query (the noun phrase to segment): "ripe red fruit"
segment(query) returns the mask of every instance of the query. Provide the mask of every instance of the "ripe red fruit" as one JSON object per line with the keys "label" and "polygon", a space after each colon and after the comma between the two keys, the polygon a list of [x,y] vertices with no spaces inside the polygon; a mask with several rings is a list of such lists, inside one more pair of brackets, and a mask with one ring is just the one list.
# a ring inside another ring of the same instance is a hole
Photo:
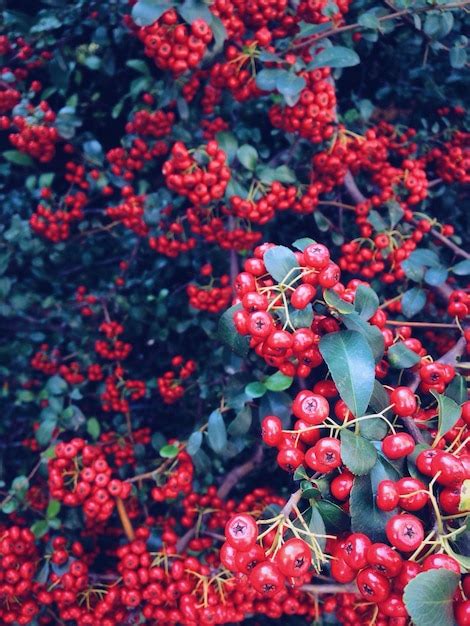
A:
{"label": "ripe red fruit", "polygon": [[247,574],[252,571],[257,564],[265,560],[265,555],[264,550],[259,544],[253,544],[247,551],[241,552],[237,552],[235,555],[235,560],[236,570]]}
{"label": "ripe red fruit", "polygon": [[306,265],[310,267],[315,269],[320,270],[324,268],[329,264],[330,260],[330,254],[328,248],[321,244],[314,243],[306,247],[303,253]]}
{"label": "ripe red fruit", "polygon": [[309,304],[314,297],[316,293],[316,289],[312,285],[304,283],[298,286],[294,291],[291,296],[291,305],[296,309],[302,310]]}
{"label": "ripe red fruit", "polygon": [[292,411],[297,418],[302,419],[313,425],[318,425],[322,423],[329,414],[329,402],[322,396],[306,390],[303,390],[297,394],[292,407]]}
{"label": "ripe red fruit", "polygon": [[440,485],[450,486],[463,481],[466,477],[465,469],[461,461],[451,453],[441,452],[433,458],[431,465],[432,476],[436,476],[439,472],[439,475],[436,480]]}
{"label": "ripe red fruit", "polygon": [[391,578],[392,578],[398,575],[402,569],[403,561],[400,555],[394,550],[386,544],[382,543],[375,543],[370,546],[367,551],[367,561],[371,567],[375,567],[378,571]]}
{"label": "ripe red fruit", "polygon": [[330,570],[331,576],[337,581],[341,583],[346,584],[352,582],[356,577],[356,571],[345,563],[343,559],[339,558],[336,558],[331,561]]}
{"label": "ripe red fruit", "polygon": [[262,422],[262,438],[265,443],[270,446],[277,446],[281,442],[282,438],[282,423],[279,417],[273,415],[269,415],[264,418]]}
{"label": "ripe red fruit", "polygon": [[384,438],[382,442],[382,452],[390,459],[395,460],[407,456],[413,452],[415,445],[413,437],[407,433],[399,433],[394,435],[390,435]]}
{"label": "ripe red fruit", "polygon": [[405,552],[411,552],[416,550],[422,544],[424,537],[424,530],[422,522],[416,517],[410,514],[403,514],[394,516],[387,521],[385,529],[388,541],[399,550]]}
{"label": "ripe red fruit", "polygon": [[391,480],[385,479],[380,482],[377,488],[376,502],[379,509],[383,511],[391,511],[397,507],[399,500],[399,494],[395,483]]}
{"label": "ripe red fruit", "polygon": [[422,564],[424,572],[431,569],[447,569],[456,573],[460,575],[460,566],[456,559],[446,554],[434,554],[425,558]]}
{"label": "ripe red fruit", "polygon": [[369,601],[375,603],[382,602],[387,599],[390,593],[390,582],[386,577],[375,569],[371,568],[366,568],[359,572],[356,580],[358,589],[362,596]]}
{"label": "ripe red fruit", "polygon": [[309,570],[311,562],[311,554],[310,549],[306,542],[297,538],[292,538],[285,542],[276,555],[276,563],[282,573],[288,577],[296,577],[303,576]]}
{"label": "ripe red fruit", "polygon": [[393,390],[390,395],[390,400],[393,405],[394,403],[394,412],[401,417],[411,416],[417,410],[417,402],[413,390],[407,387],[401,386],[403,387],[398,387]]}
{"label": "ripe red fruit", "polygon": [[423,474],[427,476],[433,476],[432,467],[432,461],[437,455],[441,453],[438,449],[430,448],[419,453],[416,459],[416,465],[418,470]]}
{"label": "ripe red fruit", "polygon": [[225,536],[228,543],[238,551],[247,551],[255,544],[258,534],[258,528],[256,522],[250,515],[242,514],[232,516],[225,526]]}
{"label": "ripe red fruit", "polygon": [[330,484],[330,491],[334,498],[338,500],[346,500],[349,496],[353,485],[354,477],[350,472],[344,470],[344,472],[335,477]]}
{"label": "ripe red fruit", "polygon": [[278,568],[273,562],[265,561],[255,566],[250,574],[249,579],[255,589],[266,597],[274,597],[284,586],[285,578]]}
{"label": "ripe red fruit", "polygon": [[372,542],[365,534],[359,533],[352,533],[345,541],[339,553],[347,565],[355,570],[359,570],[363,568],[367,565],[367,560],[366,556],[368,548],[371,546]]}
{"label": "ripe red fruit", "polygon": [[265,338],[269,336],[273,330],[273,321],[271,317],[267,312],[263,311],[256,311],[250,315],[248,325],[249,331],[252,335],[256,337]]}
{"label": "ripe red fruit", "polygon": [[417,511],[423,508],[427,503],[429,499],[429,495],[426,491],[426,486],[418,479],[410,477],[404,477],[395,484],[400,497],[399,504],[404,510],[411,511]]}

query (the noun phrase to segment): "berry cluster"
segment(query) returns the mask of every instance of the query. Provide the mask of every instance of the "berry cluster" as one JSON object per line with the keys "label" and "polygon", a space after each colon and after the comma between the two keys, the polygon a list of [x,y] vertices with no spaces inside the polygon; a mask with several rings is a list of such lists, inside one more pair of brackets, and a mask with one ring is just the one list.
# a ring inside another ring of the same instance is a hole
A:
{"label": "berry cluster", "polygon": [[[219,286],[214,283],[216,279],[212,276],[208,285],[204,286],[195,283],[191,283],[186,289],[189,300],[189,304],[195,309],[212,313],[217,313],[227,308],[230,302],[232,294],[232,289],[230,285],[230,277],[227,275],[222,275],[218,280]],[[213,267],[209,264],[201,268],[201,275],[205,277],[210,276]]]}
{"label": "berry cluster", "polygon": [[172,369],[165,372],[162,376],[157,379],[157,383],[158,391],[161,396],[163,401],[167,404],[173,404],[183,397],[185,390],[182,382],[191,376],[196,370],[197,364],[192,360],[185,361],[181,355],[177,355],[171,360]]}

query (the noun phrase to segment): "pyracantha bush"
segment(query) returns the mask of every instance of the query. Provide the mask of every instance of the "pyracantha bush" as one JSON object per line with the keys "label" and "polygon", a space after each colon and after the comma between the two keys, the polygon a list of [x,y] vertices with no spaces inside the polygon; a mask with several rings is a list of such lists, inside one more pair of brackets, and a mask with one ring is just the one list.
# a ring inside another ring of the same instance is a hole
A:
{"label": "pyracantha bush", "polygon": [[470,626],[470,403],[467,390],[470,356],[470,262],[466,193],[470,177],[470,137],[467,114],[469,1],[273,0],[113,0],[6,2],[0,32],[0,314],[2,331],[0,451],[0,624],[90,626],[253,624],[417,626]]}

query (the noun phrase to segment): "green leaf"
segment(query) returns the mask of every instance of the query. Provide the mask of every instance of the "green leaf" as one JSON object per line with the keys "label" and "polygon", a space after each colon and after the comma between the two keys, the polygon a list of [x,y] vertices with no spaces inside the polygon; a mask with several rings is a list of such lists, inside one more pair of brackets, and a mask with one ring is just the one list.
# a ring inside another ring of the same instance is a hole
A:
{"label": "green leaf", "polygon": [[374,10],[370,10],[360,15],[357,21],[359,24],[365,28],[372,29],[372,30],[379,29],[380,26],[380,22],[377,15]]}
{"label": "green leaf", "polygon": [[435,267],[427,269],[424,276],[424,279],[426,283],[432,286],[437,286],[443,284],[447,280],[448,276],[448,271],[445,267],[439,266],[441,267]]}
{"label": "green leaf", "polygon": [[394,512],[384,512],[377,508],[375,499],[375,495],[378,483],[382,480],[386,479],[397,480],[398,474],[390,467],[384,465],[379,459],[368,475],[361,476],[357,476],[354,481],[350,496],[350,505],[351,525],[353,532],[363,532],[367,534],[373,542],[380,542],[387,541],[385,533],[385,527],[386,523],[394,514]]}
{"label": "green leaf", "polygon": [[342,430],[340,434],[341,446],[341,457],[343,462],[353,474],[360,476],[368,473],[375,464],[377,457],[376,449],[370,442],[360,435],[357,435],[348,430]]}
{"label": "green leaf", "polygon": [[227,157],[227,161],[231,163],[237,154],[238,144],[237,138],[235,136],[232,132],[222,131],[216,134],[216,140],[220,148],[220,149],[224,151]]}
{"label": "green leaf", "polygon": [[467,53],[466,49],[462,47],[455,46],[450,49],[449,55],[450,65],[455,69],[460,69],[466,66],[467,60]]}
{"label": "green leaf", "polygon": [[167,444],[162,447],[159,451],[159,453],[161,457],[170,459],[176,457],[179,451],[179,448],[175,445],[171,444]]}
{"label": "green leaf", "polygon": [[164,3],[153,0],[138,0],[132,10],[132,18],[138,26],[145,26],[153,24],[166,11],[172,6],[171,3]]}
{"label": "green leaf", "polygon": [[51,440],[53,432],[57,425],[57,418],[53,418],[42,421],[39,427],[35,433],[36,440],[37,440],[40,446],[46,446]]}
{"label": "green leaf", "polygon": [[323,293],[323,297],[328,306],[337,310],[338,312],[346,314],[352,313],[355,309],[354,310],[354,305],[342,299],[334,290],[330,289],[326,289]]}
{"label": "green leaf", "polygon": [[437,439],[440,438],[453,428],[460,417],[462,409],[452,398],[435,392],[431,390],[432,395],[437,399],[438,405],[438,432]]}
{"label": "green leaf", "polygon": [[369,320],[374,315],[378,308],[379,304],[379,298],[373,289],[366,285],[360,284],[357,288],[354,301],[354,307],[362,319]]}
{"label": "green leaf", "polygon": [[459,405],[463,404],[467,399],[467,388],[464,376],[456,375],[454,378],[446,388],[445,395],[453,400]]}
{"label": "green leaf", "polygon": [[292,246],[298,250],[302,252],[304,251],[306,247],[316,242],[313,239],[306,237],[303,238],[297,239],[297,240],[293,242]]}
{"label": "green leaf", "polygon": [[438,254],[432,250],[426,249],[417,249],[412,252],[408,258],[414,263],[420,265],[427,267],[438,267],[441,265]]}
{"label": "green leaf", "polygon": [[246,385],[245,389],[245,393],[252,398],[257,398],[261,397],[266,393],[267,389],[263,383],[258,381],[254,381]]}
{"label": "green leaf", "polygon": [[101,431],[100,424],[96,418],[92,417],[87,420],[87,431],[90,436],[94,439],[97,440],[99,437]]}
{"label": "green leaf", "polygon": [[56,517],[60,511],[61,507],[61,503],[57,500],[52,499],[51,501],[50,499],[46,512],[46,517],[49,519]]}
{"label": "green leaf", "polygon": [[36,522],[31,526],[31,531],[34,535],[38,539],[42,537],[47,533],[49,526],[48,521],[46,520],[40,520]]}
{"label": "green leaf", "polygon": [[277,282],[282,283],[289,273],[288,280],[290,282],[299,273],[293,269],[298,267],[298,262],[294,253],[288,248],[284,246],[276,246],[269,249],[264,253],[263,259],[267,270]]}
{"label": "green leaf", "polygon": [[273,391],[283,391],[291,387],[293,381],[293,377],[286,376],[279,371],[264,380],[264,385],[268,390]]}
{"label": "green leaf", "polygon": [[222,414],[218,408],[210,414],[208,421],[208,428],[207,433],[209,444],[216,453],[222,453],[227,443],[227,434],[225,425]]}
{"label": "green leaf", "polygon": [[423,280],[425,272],[425,267],[421,265],[413,263],[409,258],[402,261],[401,266],[405,273],[406,277],[415,282],[420,282]]}
{"label": "green leaf", "polygon": [[275,181],[286,183],[293,183],[297,181],[296,176],[294,172],[286,165],[282,165],[276,168],[266,167],[258,168],[256,175],[262,183],[269,184]]}
{"label": "green leaf", "polygon": [[402,312],[405,316],[405,317],[410,318],[414,316],[423,309],[426,303],[426,293],[422,288],[414,287],[404,293],[401,300]]}
{"label": "green leaf", "polygon": [[329,533],[333,533],[336,535],[349,529],[350,525],[350,519],[343,509],[336,504],[328,500],[322,499],[317,502],[317,507],[325,524],[326,530]]}
{"label": "green leaf", "polygon": [[283,96],[289,106],[294,106],[297,102],[300,96],[301,92],[306,86],[306,80],[302,77],[298,76],[293,72],[283,70],[276,78],[276,88]]}
{"label": "green leaf", "polygon": [[399,369],[410,368],[417,364],[420,360],[420,356],[407,347],[404,342],[398,342],[389,347],[387,354],[390,365],[394,368]]}
{"label": "green leaf", "polygon": [[23,166],[30,166],[34,165],[33,159],[28,155],[23,153],[16,150],[9,150],[3,152],[3,157],[8,161],[16,165]]}
{"label": "green leaf", "polygon": [[256,167],[258,159],[258,152],[252,145],[244,144],[238,148],[237,153],[237,157],[240,163],[247,169],[253,171]]}
{"label": "green leaf", "polygon": [[375,366],[372,351],[366,339],[359,332],[347,330],[328,334],[322,337],[319,344],[320,351],[332,375],[341,397],[356,417],[361,416],[365,413],[373,391],[375,376]]}
{"label": "green leaf", "polygon": [[198,431],[194,431],[190,436],[187,441],[186,450],[190,456],[194,456],[199,450],[202,444],[203,438],[202,432]]}
{"label": "green leaf", "polygon": [[466,259],[464,260],[459,262],[452,267],[451,270],[454,274],[459,275],[466,275],[470,274],[470,259]]}
{"label": "green leaf", "polygon": [[238,412],[236,416],[228,426],[228,433],[232,436],[238,436],[245,435],[249,430],[251,426],[252,420],[252,411],[250,406],[246,405]]}
{"label": "green leaf", "polygon": [[360,58],[354,50],[343,46],[331,46],[333,47],[326,48],[319,52],[307,66],[307,70],[310,70],[321,67],[326,67],[341,68],[354,66],[360,63]]}
{"label": "green leaf", "polygon": [[278,78],[284,71],[280,69],[262,69],[257,73],[256,80],[256,84],[258,88],[264,91],[274,91],[276,88],[276,82]]}
{"label": "green leaf", "polygon": [[46,386],[47,391],[53,395],[63,395],[67,391],[68,387],[67,382],[61,377],[57,375],[53,376],[47,381]]}
{"label": "green leaf", "polygon": [[421,572],[406,585],[403,598],[407,610],[415,626],[450,626],[455,624],[453,609],[453,598],[460,579],[459,575],[443,568]]}
{"label": "green leaf", "polygon": [[268,415],[276,415],[281,419],[284,428],[289,428],[291,420],[291,413],[292,399],[286,392],[272,392],[268,391],[261,399],[259,409],[259,419],[261,420]]}
{"label": "green leaf", "polygon": [[382,334],[379,329],[363,319],[355,312],[347,314],[340,314],[340,318],[344,324],[349,330],[359,332],[368,343],[372,351],[374,359],[376,363],[380,361],[384,353],[384,339]]}
{"label": "green leaf", "polygon": [[220,317],[218,327],[218,336],[221,341],[231,348],[231,350],[243,358],[248,354],[249,346],[249,339],[245,336],[240,335],[236,329],[233,320],[233,314],[243,306],[240,304],[236,304],[231,307]]}

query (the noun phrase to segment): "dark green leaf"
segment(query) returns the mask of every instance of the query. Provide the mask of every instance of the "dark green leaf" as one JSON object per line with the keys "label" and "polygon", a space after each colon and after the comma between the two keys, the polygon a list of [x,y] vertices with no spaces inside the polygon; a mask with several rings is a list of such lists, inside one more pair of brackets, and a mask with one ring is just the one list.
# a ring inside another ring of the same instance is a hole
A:
{"label": "dark green leaf", "polygon": [[322,517],[325,524],[326,530],[329,533],[337,534],[349,529],[350,523],[350,519],[343,509],[334,503],[324,499],[322,499],[317,502],[317,507]]}
{"label": "dark green leaf", "polygon": [[376,450],[370,442],[360,435],[357,435],[345,429],[340,432],[341,448],[341,457],[343,462],[352,473],[358,476],[368,473],[375,463],[377,458]]}
{"label": "dark green leaf", "polygon": [[470,259],[466,259],[462,261],[461,261],[454,265],[451,269],[454,274],[459,275],[466,275],[470,274]]}
{"label": "dark green leaf", "polygon": [[266,393],[267,389],[263,383],[258,381],[254,381],[246,385],[245,389],[245,393],[251,398],[257,398],[261,397]]}
{"label": "dark green leaf", "polygon": [[202,432],[198,431],[194,431],[190,436],[187,441],[186,450],[190,456],[194,456],[199,450],[202,444],[203,438]]}
{"label": "dark green leaf", "polygon": [[255,169],[258,158],[258,152],[252,145],[244,144],[238,148],[237,153],[237,157],[240,163],[247,169],[252,171]]}
{"label": "dark green leaf", "polygon": [[46,520],[38,520],[38,521],[34,523],[31,527],[31,531],[37,539],[41,538],[42,537],[47,533],[49,526],[48,521]]}
{"label": "dark green leaf", "polygon": [[373,391],[375,376],[375,366],[372,351],[367,341],[360,333],[353,331],[341,331],[323,336],[319,344],[320,351],[332,375],[334,381],[342,398],[355,416],[361,416],[365,413]]}
{"label": "dark green leaf", "polygon": [[298,239],[297,240],[293,242],[292,246],[302,252],[304,251],[306,247],[316,242],[313,239],[306,237]]}
{"label": "dark green leaf", "polygon": [[364,320],[369,320],[374,315],[378,308],[379,304],[379,298],[373,289],[366,285],[360,284],[357,288],[354,301],[354,308]]}
{"label": "dark green leaf", "polygon": [[387,354],[390,365],[394,368],[399,369],[410,368],[417,364],[420,360],[420,356],[407,347],[403,342],[398,342],[392,345],[388,350]]}
{"label": "dark green leaf", "polygon": [[450,397],[431,391],[431,392],[438,401],[438,438],[440,438],[455,426],[456,423],[460,417],[462,410],[460,406]]}
{"label": "dark green leaf", "polygon": [[453,599],[460,579],[459,575],[443,568],[421,572],[406,585],[403,598],[405,605],[410,616],[416,626],[434,626],[451,625],[455,623],[453,611]]}
{"label": "dark green leaf", "polygon": [[234,325],[233,318],[234,313],[241,308],[241,304],[236,304],[231,307],[220,317],[218,327],[218,336],[220,340],[231,348],[231,350],[240,356],[244,357],[248,354],[249,346],[249,341],[247,337],[239,334]]}
{"label": "dark green leaf", "polygon": [[247,405],[240,410],[232,421],[228,427],[228,433],[233,436],[238,436],[245,435],[249,431],[252,421],[252,412],[251,407]]}
{"label": "dark green leaf", "polygon": [[133,6],[132,13],[132,18],[138,26],[145,26],[153,24],[166,11],[171,7],[171,3],[165,3],[154,0],[138,0],[136,4]]}
{"label": "dark green leaf", "polygon": [[219,454],[224,451],[227,443],[227,432],[222,414],[218,408],[210,414],[208,421],[208,428],[207,432],[209,444],[214,451]]}
{"label": "dark green leaf", "polygon": [[326,67],[341,68],[354,66],[360,63],[360,59],[357,53],[352,49],[342,46],[333,46],[324,49],[314,56],[314,59],[308,64],[307,69],[310,70],[321,67]]}
{"label": "dark green leaf", "polygon": [[447,387],[445,393],[445,395],[452,399],[459,405],[463,404],[467,399],[467,388],[466,383],[464,377],[460,375],[456,375]]}
{"label": "dark green leaf", "polygon": [[382,334],[379,329],[363,319],[355,312],[347,314],[340,314],[340,317],[344,324],[349,330],[359,332],[368,343],[372,351],[375,362],[377,363],[382,359],[384,352],[384,339]]}
{"label": "dark green leaf", "polygon": [[426,283],[432,286],[437,286],[443,284],[447,280],[448,274],[448,270],[444,267],[433,267],[426,270],[424,277]]}
{"label": "dark green leaf", "polygon": [[57,500],[53,499],[49,501],[46,512],[46,517],[49,519],[56,517],[60,511],[61,507],[61,503]]}
{"label": "dark green leaf", "polygon": [[293,377],[286,376],[279,371],[264,380],[264,385],[268,390],[273,391],[283,391],[291,387],[293,381]]}
{"label": "dark green leaf", "polygon": [[94,439],[97,440],[100,434],[101,430],[100,425],[97,419],[93,417],[92,417],[87,420],[87,431],[90,436]]}
{"label": "dark green leaf", "polygon": [[23,166],[31,166],[35,163],[30,156],[24,153],[20,152],[16,150],[9,150],[3,152],[3,157],[8,161],[16,165]]}
{"label": "dark green leaf", "polygon": [[294,253],[288,248],[284,246],[276,246],[269,249],[265,252],[263,257],[266,268],[273,278],[275,280],[280,283],[288,276],[287,280],[290,282],[299,273],[294,268],[298,267],[298,262]]}
{"label": "dark green leaf", "polygon": [[404,293],[401,302],[402,308],[402,312],[407,318],[411,318],[423,309],[426,303],[426,292],[420,288],[414,287]]}
{"label": "dark green leaf", "polygon": [[323,297],[328,306],[336,310],[341,313],[347,314],[351,313],[355,310],[353,304],[347,302],[340,297],[334,290],[330,289],[325,289],[323,295]]}

